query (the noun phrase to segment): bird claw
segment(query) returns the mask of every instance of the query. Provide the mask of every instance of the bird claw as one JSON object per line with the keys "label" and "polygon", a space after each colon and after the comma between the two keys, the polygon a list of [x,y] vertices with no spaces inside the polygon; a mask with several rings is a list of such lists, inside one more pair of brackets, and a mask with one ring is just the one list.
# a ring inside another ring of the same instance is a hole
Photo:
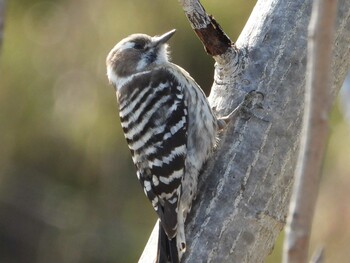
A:
{"label": "bird claw", "polygon": [[229,114],[225,116],[218,118],[217,122],[219,130],[221,130],[225,128],[230,121],[235,121],[240,114],[241,114],[243,119],[248,119],[252,116],[251,115],[255,116],[251,111],[252,108],[255,107],[259,109],[263,109],[263,107],[262,100],[263,102],[265,96],[262,92],[254,90],[253,90],[246,94],[243,101]]}

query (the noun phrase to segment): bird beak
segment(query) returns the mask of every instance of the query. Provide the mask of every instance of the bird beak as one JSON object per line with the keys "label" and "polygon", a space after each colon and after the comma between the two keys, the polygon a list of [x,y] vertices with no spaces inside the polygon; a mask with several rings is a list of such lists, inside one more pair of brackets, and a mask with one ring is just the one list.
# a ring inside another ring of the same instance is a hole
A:
{"label": "bird beak", "polygon": [[160,36],[156,36],[154,37],[155,39],[155,45],[157,46],[163,44],[165,44],[173,35],[176,31],[176,29],[174,29]]}

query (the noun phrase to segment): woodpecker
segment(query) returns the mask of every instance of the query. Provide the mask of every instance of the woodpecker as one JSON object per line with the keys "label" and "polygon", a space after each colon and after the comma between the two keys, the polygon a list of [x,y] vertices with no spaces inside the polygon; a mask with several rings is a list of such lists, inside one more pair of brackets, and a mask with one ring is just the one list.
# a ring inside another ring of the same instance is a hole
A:
{"label": "woodpecker", "polygon": [[186,249],[186,244],[184,228],[187,215],[191,209],[191,205],[197,191],[198,176],[204,164],[211,154],[216,143],[220,122],[214,114],[204,93],[188,72],[177,65],[169,61],[167,41],[173,36],[176,30],[172,30],[162,35],[152,37],[145,34],[134,34],[120,41],[108,54],[106,62],[108,79],[115,89],[118,102],[120,119],[126,140],[130,149],[133,161],[137,169],[137,177],[160,220],[157,262],[179,262]]}

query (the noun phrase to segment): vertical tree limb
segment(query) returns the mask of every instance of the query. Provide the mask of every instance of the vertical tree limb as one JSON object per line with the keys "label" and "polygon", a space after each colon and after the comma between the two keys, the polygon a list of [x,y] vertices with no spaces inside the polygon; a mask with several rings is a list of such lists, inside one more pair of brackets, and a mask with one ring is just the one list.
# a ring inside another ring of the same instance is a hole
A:
{"label": "vertical tree limb", "polygon": [[331,94],[332,64],[332,52],[335,20],[337,9],[337,0],[316,0],[313,5],[313,9],[309,27],[308,44],[307,81],[306,83],[303,128],[298,163],[295,176],[295,183],[290,208],[286,231],[287,235],[284,244],[284,257],[283,262],[290,263],[302,263],[307,262],[308,256],[308,251],[312,222],[317,196],[320,179],[322,163],[328,137],[328,119],[333,99]]}

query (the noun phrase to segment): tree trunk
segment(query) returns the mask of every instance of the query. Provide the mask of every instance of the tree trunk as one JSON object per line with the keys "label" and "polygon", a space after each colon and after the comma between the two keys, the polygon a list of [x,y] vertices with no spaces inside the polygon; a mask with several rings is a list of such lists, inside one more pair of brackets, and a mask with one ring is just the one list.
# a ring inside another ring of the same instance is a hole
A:
{"label": "tree trunk", "polygon": [[[234,48],[219,56],[214,56],[216,62],[214,82],[209,99],[212,106],[222,115],[230,113],[243,99],[249,91],[256,90],[264,94],[263,108],[253,108],[250,119],[240,118],[234,123],[230,123],[220,142],[217,150],[201,176],[198,193],[187,222],[186,228],[187,250],[181,262],[262,262],[272,250],[277,236],[285,224],[293,182],[293,177],[298,156],[299,137],[302,127],[307,47],[307,32],[312,6],[312,0],[259,0],[256,5]],[[342,84],[350,64],[350,0],[339,0],[332,65],[333,77],[332,93],[334,98]],[[146,258],[147,252],[157,250],[154,242],[147,245],[142,258]]]}

